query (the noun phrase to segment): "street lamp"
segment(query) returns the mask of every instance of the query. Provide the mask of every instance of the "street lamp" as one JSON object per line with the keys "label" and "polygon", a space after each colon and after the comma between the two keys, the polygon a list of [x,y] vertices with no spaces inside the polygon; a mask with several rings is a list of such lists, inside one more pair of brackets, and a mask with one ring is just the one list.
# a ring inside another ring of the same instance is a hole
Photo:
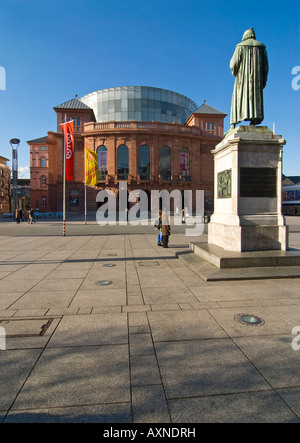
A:
{"label": "street lamp", "polygon": [[18,176],[18,147],[20,143],[20,139],[14,138],[10,140],[10,144],[12,148],[12,176],[13,196],[13,218],[15,217],[15,213],[17,208],[17,196]]}

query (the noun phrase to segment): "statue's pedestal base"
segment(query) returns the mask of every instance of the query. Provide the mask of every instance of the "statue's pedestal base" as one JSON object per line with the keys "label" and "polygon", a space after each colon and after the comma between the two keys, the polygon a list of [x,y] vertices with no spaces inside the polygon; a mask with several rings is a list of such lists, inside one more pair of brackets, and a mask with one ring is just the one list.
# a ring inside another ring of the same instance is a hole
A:
{"label": "statue's pedestal base", "polygon": [[208,243],[222,248],[226,251],[240,252],[245,251],[255,251],[288,250],[288,232],[281,212],[282,148],[285,143],[281,136],[274,135],[267,126],[240,126],[235,129],[228,131],[221,143],[217,145],[214,151],[215,181],[214,213],[208,226]]}
{"label": "statue's pedestal base", "polygon": [[264,251],[238,252],[226,251],[222,248],[211,244],[190,243],[190,250],[199,257],[220,269],[224,269],[259,268],[264,268],[277,267],[286,270],[285,268],[292,267],[294,272],[300,275],[300,250],[284,251]]}
{"label": "statue's pedestal base", "polygon": [[[261,224],[245,225],[238,226],[211,222],[208,231],[209,234],[208,239],[209,244],[213,244],[221,247],[228,251],[258,251],[281,250],[287,250],[288,234],[286,225],[273,225],[269,226]],[[243,223],[242,219],[239,223]]]}
{"label": "statue's pedestal base", "polygon": [[178,258],[188,267],[205,281],[210,282],[217,282],[228,281],[270,279],[277,279],[300,278],[300,250],[280,251],[282,250],[272,251],[234,252],[230,251],[226,251],[222,248],[211,244],[195,243],[190,243],[190,253],[177,253]]}

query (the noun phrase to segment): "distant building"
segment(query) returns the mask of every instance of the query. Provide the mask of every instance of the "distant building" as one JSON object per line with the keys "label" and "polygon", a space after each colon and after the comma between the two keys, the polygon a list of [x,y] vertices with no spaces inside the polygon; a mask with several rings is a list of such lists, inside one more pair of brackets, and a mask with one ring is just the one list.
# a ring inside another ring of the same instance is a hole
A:
{"label": "distant building", "polygon": [[[42,212],[46,212],[52,209],[49,204],[49,190],[48,185],[50,176],[53,183],[55,179],[50,171],[57,167],[57,160],[54,156],[57,150],[56,148],[57,142],[56,138],[53,133],[48,133],[48,136],[26,142],[30,145],[30,195],[31,207],[35,210],[39,210]],[[49,164],[49,151],[50,149],[51,160],[51,164]],[[50,142],[53,140],[54,144]]]}
{"label": "distant building", "polygon": [[11,204],[12,200],[11,193],[11,170],[7,163],[10,160],[2,156],[0,156],[0,214],[6,213],[10,213],[11,211]]}
{"label": "distant building", "polygon": [[149,202],[151,190],[205,190],[205,208],[207,213],[213,212],[213,190],[214,182],[212,149],[222,140],[224,133],[224,120],[226,114],[204,103],[199,107],[191,99],[175,92],[153,87],[130,86],[100,90],[87,95],[80,99],[76,97],[53,108],[57,115],[57,125],[56,132],[49,131],[47,136],[28,141],[30,148],[31,200],[32,207],[41,211],[61,211],[63,192],[63,134],[60,126],[65,116],[74,120],[75,133],[74,171],[75,181],[66,183],[66,208],[68,212],[84,210],[84,157],[85,147],[98,153],[98,186],[87,186],[87,205],[89,212],[97,209],[96,195],[100,189],[112,190],[118,199],[119,183],[126,181],[128,191],[140,189],[147,193]]}
{"label": "distant building", "polygon": [[282,187],[282,207],[284,215],[300,215],[300,176],[283,176]]}
{"label": "distant building", "polygon": [[18,194],[19,208],[23,210],[24,211],[30,209],[31,205],[31,200],[30,183],[30,179],[19,178],[18,181]]}

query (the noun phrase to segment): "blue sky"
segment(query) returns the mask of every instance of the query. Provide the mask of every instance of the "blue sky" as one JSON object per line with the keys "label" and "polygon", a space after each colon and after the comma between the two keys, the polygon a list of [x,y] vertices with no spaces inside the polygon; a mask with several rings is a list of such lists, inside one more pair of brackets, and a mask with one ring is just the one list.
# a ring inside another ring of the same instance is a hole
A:
{"label": "blue sky", "polygon": [[[138,85],[160,87],[184,94],[201,106],[204,98],[208,104],[229,114],[234,80],[228,65],[236,44],[240,42],[244,31],[252,26],[255,30],[257,39],[267,46],[270,69],[268,83],[264,91],[265,117],[263,124],[272,129],[275,121],[276,132],[286,139],[283,168],[286,175],[300,175],[300,91],[292,89],[292,68],[300,65],[300,4],[296,1],[275,2],[271,1],[252,2],[209,0],[108,0],[0,0],[0,64],[6,71],[6,90],[0,90],[0,155],[11,159],[10,139],[16,137],[21,140],[19,151],[19,164],[25,177],[29,175],[29,147],[25,141],[46,135],[48,130],[56,131],[56,117],[53,107],[70,99],[76,94],[80,97],[96,90],[118,86]],[[229,115],[225,120],[225,130],[229,129]]]}

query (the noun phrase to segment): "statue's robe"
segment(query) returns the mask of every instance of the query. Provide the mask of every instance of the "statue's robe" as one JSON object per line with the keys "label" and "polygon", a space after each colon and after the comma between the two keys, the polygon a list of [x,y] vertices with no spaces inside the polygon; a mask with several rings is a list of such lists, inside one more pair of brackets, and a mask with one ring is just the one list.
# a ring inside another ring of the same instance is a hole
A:
{"label": "statue's robe", "polygon": [[232,74],[236,77],[232,99],[231,110],[231,125],[234,125],[244,120],[249,121],[254,125],[259,124],[263,121],[264,117],[263,94],[263,90],[267,83],[268,69],[268,59],[265,45],[251,38],[237,45],[233,56],[230,62],[230,67]]}

